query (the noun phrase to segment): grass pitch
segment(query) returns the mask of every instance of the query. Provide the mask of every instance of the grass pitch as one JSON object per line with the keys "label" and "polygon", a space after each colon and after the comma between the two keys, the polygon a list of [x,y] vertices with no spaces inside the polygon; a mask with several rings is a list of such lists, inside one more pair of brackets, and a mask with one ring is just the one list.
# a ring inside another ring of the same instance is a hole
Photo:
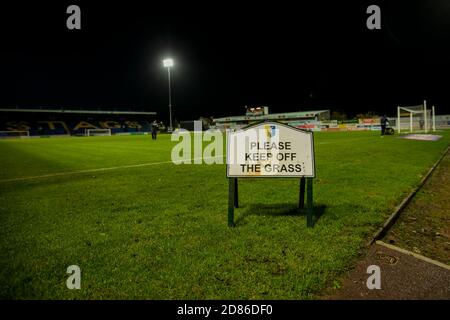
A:
{"label": "grass pitch", "polygon": [[[440,132],[444,137],[436,142],[403,140],[395,136],[380,137],[378,132],[355,132],[351,133],[315,133],[317,179],[314,183],[315,210],[320,213],[313,229],[306,228],[306,216],[297,210],[299,179],[240,179],[240,208],[236,210],[236,228],[227,228],[227,182],[224,165],[175,165],[170,162],[170,152],[175,143],[165,134],[154,141],[148,136],[127,136],[6,140],[0,141],[0,298],[65,299],[299,299],[312,298],[346,269],[351,267],[366,239],[381,225],[392,210],[421,178],[450,142],[450,132]],[[69,265],[79,265],[82,273],[81,290],[66,289],[66,270]]]}

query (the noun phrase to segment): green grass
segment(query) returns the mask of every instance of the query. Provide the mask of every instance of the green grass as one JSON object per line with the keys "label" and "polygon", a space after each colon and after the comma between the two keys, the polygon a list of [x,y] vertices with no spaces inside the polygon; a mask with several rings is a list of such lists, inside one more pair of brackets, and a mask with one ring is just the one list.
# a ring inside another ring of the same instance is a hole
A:
{"label": "green grass", "polygon": [[[227,182],[224,165],[178,165],[163,163],[155,165],[14,181],[8,179],[99,168],[169,161],[171,148],[175,143],[162,134],[156,142],[147,136],[129,136],[3,140],[0,146],[0,298],[64,299],[311,299],[351,266],[368,237],[379,227],[397,204],[419,181],[450,141],[450,132],[441,132],[445,137],[437,142],[411,141],[389,136],[380,139],[378,132],[355,132],[351,133],[319,133],[315,134],[317,178],[314,183],[315,210],[322,213],[313,228],[306,228],[306,215],[297,213],[298,179],[240,179],[240,208],[236,210],[237,228],[227,228]],[[82,271],[82,290],[67,290],[65,283],[67,266],[79,265]]]}

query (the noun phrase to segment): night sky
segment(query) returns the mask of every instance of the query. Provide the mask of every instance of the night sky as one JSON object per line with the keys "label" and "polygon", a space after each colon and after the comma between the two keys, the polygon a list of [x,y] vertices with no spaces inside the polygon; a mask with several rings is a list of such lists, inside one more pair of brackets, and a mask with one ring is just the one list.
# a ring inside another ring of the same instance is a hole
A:
{"label": "night sky", "polygon": [[[425,99],[437,107],[437,114],[450,113],[450,1],[434,0],[415,3],[411,1],[371,2],[341,1],[337,4],[315,1],[306,6],[303,1],[249,2],[218,1],[198,2],[169,2],[131,1],[113,2],[61,1],[43,4],[37,1],[1,8],[1,74],[0,107],[59,107],[145,110],[158,112],[158,118],[167,121],[167,72],[162,66],[162,59],[169,55],[176,61],[172,73],[173,105],[174,119],[191,120],[203,116],[223,116],[244,114],[244,106],[269,105],[271,113],[316,109],[342,110],[351,115],[370,110],[394,116],[397,105],[418,105]],[[81,30],[67,30],[66,25],[66,7],[75,3],[81,7]],[[368,4],[378,4],[381,8],[382,30],[368,30],[366,26]]]}

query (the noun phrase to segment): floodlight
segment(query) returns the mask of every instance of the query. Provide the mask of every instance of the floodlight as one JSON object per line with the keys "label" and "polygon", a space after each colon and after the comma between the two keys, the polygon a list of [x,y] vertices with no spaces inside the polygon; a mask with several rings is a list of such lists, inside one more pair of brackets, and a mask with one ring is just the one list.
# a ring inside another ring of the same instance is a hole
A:
{"label": "floodlight", "polygon": [[163,62],[164,67],[173,67],[174,63],[173,59],[169,58],[168,59],[164,59]]}
{"label": "floodlight", "polygon": [[172,126],[172,109],[171,94],[171,90],[170,71],[172,66],[173,68],[174,63],[173,59],[169,58],[167,58],[163,60],[163,66],[167,68],[168,76],[169,102],[169,123],[168,132],[172,132],[173,127]]}

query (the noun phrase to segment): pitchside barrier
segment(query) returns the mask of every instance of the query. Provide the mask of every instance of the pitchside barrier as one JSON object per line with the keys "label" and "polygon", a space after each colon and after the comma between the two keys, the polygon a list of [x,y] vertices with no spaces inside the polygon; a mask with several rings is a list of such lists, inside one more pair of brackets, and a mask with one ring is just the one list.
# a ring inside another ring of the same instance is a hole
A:
{"label": "pitchside barrier", "polygon": [[228,227],[234,227],[234,209],[238,207],[238,178],[300,178],[299,199],[299,208],[303,208],[305,200],[305,186],[307,195],[307,227],[313,227],[312,217],[313,213],[313,179],[315,175],[315,164],[313,132],[307,131],[278,122],[272,121],[265,121],[241,129],[228,131],[227,135],[226,172],[229,184],[228,219]]}
{"label": "pitchside barrier", "polygon": [[29,138],[30,136],[30,134],[28,130],[22,130],[24,131],[16,130],[8,130],[4,131],[0,131],[0,138],[22,138],[24,137]]}

